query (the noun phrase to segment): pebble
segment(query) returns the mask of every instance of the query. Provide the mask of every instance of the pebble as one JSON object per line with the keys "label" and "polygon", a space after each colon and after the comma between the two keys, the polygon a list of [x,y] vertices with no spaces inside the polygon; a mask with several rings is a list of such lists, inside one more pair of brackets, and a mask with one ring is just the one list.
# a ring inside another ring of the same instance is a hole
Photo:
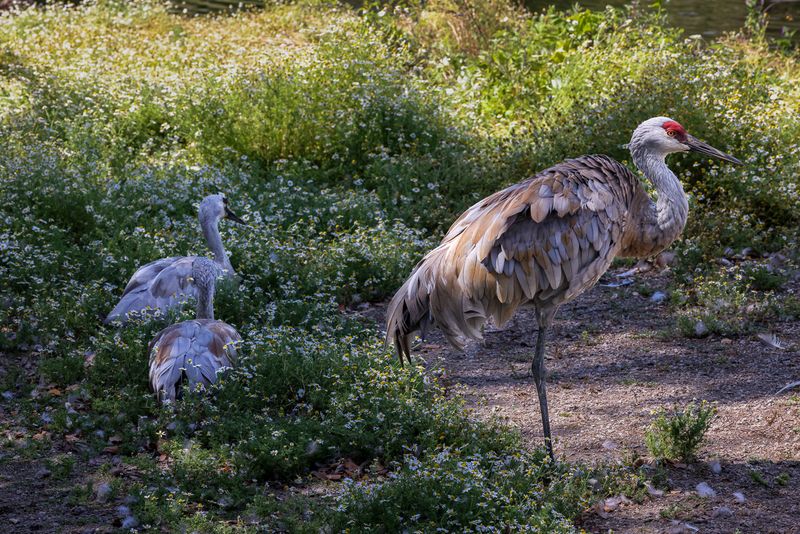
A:
{"label": "pebble", "polygon": [[103,503],[107,502],[112,492],[112,488],[110,484],[105,481],[97,486],[96,491],[96,498],[97,502]]}
{"label": "pebble", "polygon": [[742,492],[735,492],[734,491],[733,496],[737,503],[741,504],[745,502],[747,500]]}
{"label": "pebble", "polygon": [[713,510],[712,514],[712,518],[716,519],[717,518],[726,518],[731,517],[735,514],[729,507],[722,506]]}
{"label": "pebble", "polygon": [[716,460],[713,461],[709,463],[709,467],[712,473],[716,475],[720,474],[722,470],[720,462]]}
{"label": "pebble", "polygon": [[124,529],[131,529],[136,528],[139,524],[138,520],[134,516],[130,515],[123,519],[121,527]]}
{"label": "pebble", "polygon": [[698,337],[702,337],[706,336],[709,332],[708,328],[706,326],[703,321],[697,321],[694,328],[695,335]]}
{"label": "pebble", "polygon": [[664,292],[658,291],[657,291],[651,295],[650,300],[651,302],[658,303],[664,302],[667,298],[667,296]]}
{"label": "pebble", "polygon": [[12,400],[14,397],[14,393],[10,391],[6,391],[2,392],[2,397],[6,400]]}
{"label": "pebble", "polygon": [[121,505],[116,508],[116,510],[118,517],[125,517],[130,515],[130,508],[127,506]]}
{"label": "pebble", "polygon": [[619,447],[618,446],[614,441],[610,440],[606,440],[602,443],[602,447],[607,450],[615,450]]}
{"label": "pebble", "polygon": [[36,476],[39,478],[46,478],[50,476],[52,474],[50,470],[44,467],[42,467],[36,472]]}
{"label": "pebble", "polygon": [[699,497],[707,498],[710,497],[712,498],[716,496],[716,492],[705,482],[701,482],[696,486],[696,490]]}
{"label": "pebble", "polygon": [[652,486],[649,482],[646,486],[648,494],[654,497],[660,497],[664,495],[664,491],[656,488]]}
{"label": "pebble", "polygon": [[689,534],[694,533],[699,531],[699,528],[689,523],[682,523],[673,520],[672,523],[667,532],[670,534]]}

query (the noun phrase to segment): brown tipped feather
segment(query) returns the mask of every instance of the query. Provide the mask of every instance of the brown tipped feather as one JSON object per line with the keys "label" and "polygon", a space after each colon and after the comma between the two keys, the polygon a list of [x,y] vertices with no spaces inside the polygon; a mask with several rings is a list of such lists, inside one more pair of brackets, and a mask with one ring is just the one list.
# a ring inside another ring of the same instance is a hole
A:
{"label": "brown tipped feather", "polygon": [[480,339],[482,325],[491,317],[498,325],[506,322],[521,305],[530,302],[538,306],[556,307],[593,285],[623,247],[629,206],[641,188],[635,176],[619,163],[605,156],[588,156],[562,162],[530,179],[498,192],[475,204],[456,220],[438,247],[423,258],[389,304],[387,319],[387,342],[393,341],[399,357],[410,361],[410,341],[414,334],[435,323],[453,346],[462,349],[467,339]]}

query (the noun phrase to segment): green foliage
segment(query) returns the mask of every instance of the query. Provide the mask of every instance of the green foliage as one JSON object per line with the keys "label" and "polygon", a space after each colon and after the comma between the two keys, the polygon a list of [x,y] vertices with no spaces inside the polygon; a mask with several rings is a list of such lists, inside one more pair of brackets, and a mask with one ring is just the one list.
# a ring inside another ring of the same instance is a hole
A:
{"label": "green foliage", "polygon": [[688,462],[693,460],[716,413],[716,408],[703,401],[699,404],[690,403],[682,409],[674,408],[670,411],[662,409],[655,413],[656,417],[646,432],[645,440],[649,453],[657,459],[676,460]]}
{"label": "green foliage", "polygon": [[[74,411],[56,396],[30,400],[20,375],[6,378],[9,387],[27,398],[19,403],[27,427],[55,433],[79,432],[99,451],[116,435],[125,461],[138,464],[149,479],[137,487],[136,513],[145,528],[212,531],[248,510],[265,520],[267,528],[316,531],[329,523],[353,530],[377,523],[382,507],[392,506],[398,527],[442,523],[459,530],[488,525],[562,531],[591,499],[587,476],[600,480],[600,493],[641,492],[640,476],[631,470],[591,473],[543,462],[540,452],[520,452],[519,436],[504,427],[476,422],[428,370],[400,368],[384,349],[372,323],[351,312],[368,302],[386,300],[462,210],[484,196],[562,159],[594,151],[628,159],[622,147],[640,119],[670,114],[698,136],[748,162],[741,168],[680,156],[670,159],[690,193],[692,215],[679,254],[685,321],[702,316],[713,332],[744,332],[747,318],[800,313],[797,300],[776,298],[784,276],[756,266],[716,273],[707,262],[727,246],[770,251],[790,247],[800,218],[796,179],[800,164],[799,71],[792,53],[775,52],[755,33],[703,45],[664,28],[659,16],[622,10],[528,13],[503,0],[439,0],[358,10],[330,3],[292,3],[224,17],[180,17],[154,2],[100,2],[27,9],[0,19],[0,270],[0,351],[38,353],[42,380],[70,390]],[[135,268],[160,257],[209,253],[197,228],[196,207],[203,195],[223,190],[250,227],[221,223],[221,233],[241,280],[219,286],[216,313],[244,336],[241,367],[225,376],[208,396],[190,395],[172,411],[159,410],[147,385],[148,343],[165,324],[192,316],[190,309],[118,329],[100,326]],[[388,466],[392,478],[380,484],[347,485],[338,501],[276,498],[260,490],[269,483],[285,484],[343,458]],[[169,458],[166,467],[151,460],[156,448]],[[444,493],[464,496],[448,507]]]}

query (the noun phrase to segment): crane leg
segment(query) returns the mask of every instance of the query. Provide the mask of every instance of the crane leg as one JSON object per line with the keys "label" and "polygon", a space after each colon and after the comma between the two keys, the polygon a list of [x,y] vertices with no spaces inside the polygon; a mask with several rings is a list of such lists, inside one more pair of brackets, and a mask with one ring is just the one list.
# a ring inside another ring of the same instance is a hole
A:
{"label": "crane leg", "polygon": [[546,450],[552,460],[554,460],[547,401],[545,368],[544,363],[546,336],[549,322],[542,317],[539,322],[539,328],[536,346],[536,351],[532,365],[532,373],[537,390],[542,420],[545,443]]}

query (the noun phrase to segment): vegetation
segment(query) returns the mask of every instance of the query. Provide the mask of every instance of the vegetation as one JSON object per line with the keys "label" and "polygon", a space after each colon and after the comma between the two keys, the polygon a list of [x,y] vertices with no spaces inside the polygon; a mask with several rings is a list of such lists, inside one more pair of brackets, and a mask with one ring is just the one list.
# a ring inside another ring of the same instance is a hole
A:
{"label": "vegetation", "polygon": [[[266,528],[318,530],[319,525],[365,530],[389,507],[399,524],[478,531],[481,527],[569,532],[572,519],[598,497],[639,483],[631,472],[599,473],[545,460],[539,451],[527,451],[507,427],[478,422],[439,383],[433,371],[400,367],[384,347],[375,326],[351,312],[364,302],[385,300],[463,208],[489,193],[569,156],[599,151],[628,162],[623,145],[638,122],[653,115],[672,115],[694,133],[748,162],[738,169],[689,156],[670,160],[691,194],[691,221],[679,250],[677,306],[687,314],[709,309],[710,281],[736,278],[711,264],[727,247],[773,252],[793,249],[800,217],[797,175],[800,168],[800,70],[792,50],[772,50],[757,30],[710,43],[684,38],[654,15],[623,10],[526,13],[501,0],[455,0],[359,10],[326,2],[278,4],[229,16],[190,18],[169,14],[159,3],[107,1],[27,10],[0,16],[0,280],[0,351],[38,355],[41,387],[12,372],[2,387],[12,394],[21,425],[57,440],[70,435],[97,453],[110,448],[148,475],[132,486],[135,513],[143,526],[208,530],[245,515]],[[160,412],[147,388],[147,341],[169,321],[192,316],[190,311],[117,330],[99,325],[136,267],[158,257],[208,253],[197,229],[196,205],[204,195],[222,190],[253,228],[223,225],[222,232],[242,281],[221,289],[216,315],[237,327],[244,337],[243,364],[206,397],[191,397],[173,412]],[[346,459],[364,468],[328,498],[311,499],[276,490]],[[673,433],[657,435],[659,455],[692,455],[710,414],[702,407],[688,413]],[[772,291],[782,283],[753,260],[740,268],[748,291]],[[77,459],[63,456],[53,466],[64,477]],[[13,454],[36,454],[39,440]],[[451,506],[442,505],[442,495],[460,495]],[[772,311],[786,309],[777,296]],[[587,481],[602,477],[600,489]]]}
{"label": "vegetation", "polygon": [[670,460],[688,462],[694,459],[716,412],[716,408],[703,401],[699,404],[690,403],[682,409],[674,408],[669,412],[663,409],[656,412],[656,417],[646,433],[646,445],[651,455],[658,460]]}

